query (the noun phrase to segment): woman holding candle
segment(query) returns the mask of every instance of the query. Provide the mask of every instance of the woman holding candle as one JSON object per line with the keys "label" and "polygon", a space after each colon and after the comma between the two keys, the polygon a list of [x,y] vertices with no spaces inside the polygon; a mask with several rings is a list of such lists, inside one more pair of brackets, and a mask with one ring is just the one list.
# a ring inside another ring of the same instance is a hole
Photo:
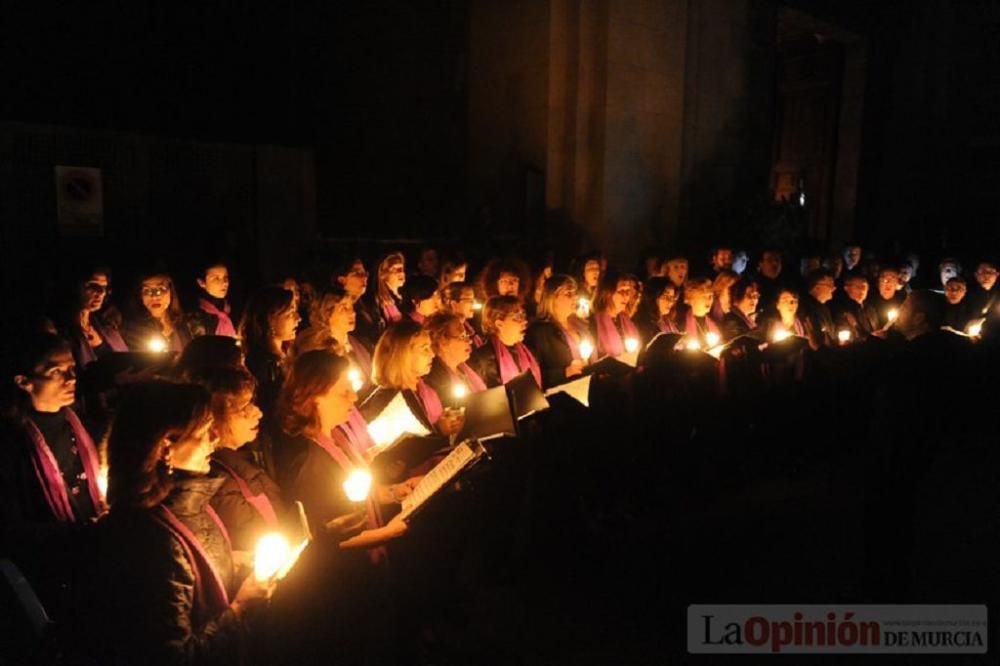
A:
{"label": "woman holding candle", "polygon": [[427,318],[441,310],[441,301],[438,291],[437,281],[433,278],[423,275],[411,277],[401,290],[402,298],[402,311],[405,316],[423,326]]}
{"label": "woman holding candle", "polygon": [[565,382],[582,374],[584,368],[590,359],[580,352],[582,346],[587,352],[585,342],[593,346],[591,337],[585,323],[576,317],[579,294],[575,281],[571,276],[558,274],[546,280],[538,312],[539,318],[528,327],[525,337],[525,343],[537,359],[541,372],[543,387],[548,388]]}
{"label": "woman holding candle", "polygon": [[759,287],[754,279],[746,278],[740,278],[729,288],[729,296],[732,306],[724,318],[721,326],[724,341],[728,342],[740,336],[752,334],[757,330],[756,318],[760,295]]}
{"label": "woman holding candle", "polygon": [[337,350],[348,358],[361,375],[362,386],[366,387],[371,386],[372,363],[370,350],[364,342],[353,335],[357,320],[357,314],[354,302],[346,291],[338,286],[334,286],[315,298],[310,313],[310,326],[298,333],[292,348],[293,357],[311,349],[330,348],[329,340],[337,342]]}
{"label": "woman holding candle", "polygon": [[673,320],[675,315],[674,309],[678,299],[678,289],[667,277],[653,277],[646,282],[636,316],[635,323],[642,340],[649,341],[658,334],[663,333],[677,332],[677,327]]}
{"label": "woman holding candle", "polygon": [[424,379],[425,383],[436,391],[444,407],[454,408],[461,406],[464,395],[486,389],[485,382],[466,364],[472,352],[472,343],[459,314],[440,313],[430,318],[425,324],[425,328],[430,335],[432,348],[435,354],[430,371]]}
{"label": "woman holding candle", "polygon": [[639,330],[628,315],[638,298],[638,281],[632,276],[608,272],[601,280],[594,303],[594,314],[591,326],[596,342],[597,357],[611,356],[616,357],[628,352],[638,351],[640,343]]}
{"label": "woman holding candle", "polygon": [[91,522],[104,511],[104,493],[101,487],[100,461],[94,441],[72,409],[76,391],[76,367],[68,342],[50,333],[35,333],[20,340],[5,368],[4,404],[5,412],[0,431],[0,553],[14,561],[31,581],[50,614],[62,618],[63,586],[72,570],[81,527]]}
{"label": "woman holding candle", "polygon": [[789,336],[806,337],[806,330],[804,325],[797,315],[799,298],[797,292],[790,288],[780,288],[778,292],[775,306],[776,314],[766,318],[762,325],[765,331],[766,339],[771,342],[778,342]]}
{"label": "woman holding candle", "polygon": [[476,349],[485,344],[485,339],[476,326],[474,321],[475,307],[475,291],[472,285],[462,282],[453,282],[441,291],[443,311],[458,315],[461,319],[465,331],[473,345]]}
{"label": "woman holding candle", "polygon": [[266,415],[272,413],[286,373],[286,345],[294,340],[299,318],[298,313],[294,306],[292,293],[280,287],[267,287],[252,295],[240,324],[240,334],[246,354],[246,365],[257,382],[260,405]]}
{"label": "woman holding candle", "polygon": [[487,301],[483,311],[483,330],[489,337],[487,344],[474,351],[469,359],[469,365],[484,381],[488,388],[504,384],[523,372],[530,371],[539,386],[544,385],[538,361],[523,342],[527,326],[527,316],[519,299],[515,296],[495,296]]}
{"label": "woman holding candle", "polygon": [[707,350],[716,346],[722,341],[721,331],[715,322],[708,316],[711,310],[714,299],[712,288],[712,280],[705,278],[691,278],[685,283],[683,296],[685,308],[678,308],[677,326],[679,330],[685,334],[691,342],[697,342],[701,349]]}
{"label": "woman holding candle", "polygon": [[342,543],[341,547],[373,548],[369,553],[375,563],[384,561],[385,551],[377,546],[404,533],[407,525],[399,519],[383,524],[380,505],[400,501],[410,490],[410,485],[374,486],[362,501],[350,498],[344,484],[355,470],[368,471],[362,439],[366,436],[363,423],[352,417],[357,396],[348,377],[349,364],[346,359],[326,350],[312,350],[296,358],[280,396],[277,412],[282,431],[275,447],[278,480],[287,501],[302,501],[314,534],[339,533],[345,516],[362,510],[364,530]]}
{"label": "woman holding candle", "polygon": [[93,570],[88,582],[92,585],[90,623],[86,634],[95,663],[119,664],[147,662],[189,664],[237,662],[255,625],[255,606],[264,606],[274,586],[247,575],[231,546],[227,530],[209,502],[224,480],[210,475],[210,457],[216,445],[208,393],[202,387],[162,382],[135,385],[123,398],[108,441],[110,513],[98,525],[94,538]]}
{"label": "woman holding candle", "polygon": [[156,272],[141,277],[133,294],[130,306],[130,314],[124,326],[123,335],[128,348],[134,351],[182,351],[190,341],[191,337],[174,283],[168,273]]}

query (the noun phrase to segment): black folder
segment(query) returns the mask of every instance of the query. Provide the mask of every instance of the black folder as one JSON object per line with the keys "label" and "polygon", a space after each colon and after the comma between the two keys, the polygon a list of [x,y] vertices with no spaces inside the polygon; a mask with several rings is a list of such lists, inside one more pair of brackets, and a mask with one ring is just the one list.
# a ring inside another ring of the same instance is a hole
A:
{"label": "black folder", "polygon": [[520,420],[540,411],[544,411],[549,408],[549,404],[533,375],[530,371],[525,371],[512,379],[505,385],[514,419]]}
{"label": "black folder", "polygon": [[487,390],[471,393],[464,398],[465,418],[463,426],[456,440],[460,441],[471,439],[487,440],[500,436],[516,436],[516,428],[513,415],[506,387],[502,385]]}

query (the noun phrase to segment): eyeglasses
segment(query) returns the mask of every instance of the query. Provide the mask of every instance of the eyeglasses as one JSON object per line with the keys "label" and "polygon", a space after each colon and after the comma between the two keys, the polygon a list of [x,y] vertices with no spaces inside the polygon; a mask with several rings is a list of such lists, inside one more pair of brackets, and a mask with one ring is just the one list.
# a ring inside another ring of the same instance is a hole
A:
{"label": "eyeglasses", "polygon": [[141,292],[142,296],[155,297],[165,295],[169,293],[169,287],[159,286],[157,287],[142,287]]}
{"label": "eyeglasses", "polygon": [[523,322],[527,321],[527,316],[525,312],[516,312],[508,315],[503,318],[506,320],[511,320],[517,322]]}
{"label": "eyeglasses", "polygon": [[448,339],[456,340],[464,342],[470,342],[473,338],[467,333],[464,332],[458,335],[447,335]]}
{"label": "eyeglasses", "polygon": [[362,269],[354,269],[347,273],[347,277],[362,278],[367,278],[369,274],[366,270]]}
{"label": "eyeglasses", "polygon": [[110,288],[109,286],[94,282],[89,282],[84,285],[84,289],[89,292],[97,294],[110,294]]}
{"label": "eyeglasses", "polygon": [[56,367],[48,370],[43,373],[36,375],[36,378],[49,381],[60,380],[66,382],[77,379],[76,370],[75,366],[68,366],[70,367],[62,368]]}

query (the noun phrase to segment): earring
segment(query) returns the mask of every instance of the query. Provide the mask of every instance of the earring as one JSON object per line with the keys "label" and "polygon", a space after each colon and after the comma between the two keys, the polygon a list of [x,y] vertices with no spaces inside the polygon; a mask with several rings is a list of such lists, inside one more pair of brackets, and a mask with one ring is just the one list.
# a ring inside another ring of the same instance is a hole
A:
{"label": "earring", "polygon": [[171,451],[170,447],[166,447],[164,452],[163,461],[166,466],[168,471],[168,475],[173,475],[174,471],[171,460]]}

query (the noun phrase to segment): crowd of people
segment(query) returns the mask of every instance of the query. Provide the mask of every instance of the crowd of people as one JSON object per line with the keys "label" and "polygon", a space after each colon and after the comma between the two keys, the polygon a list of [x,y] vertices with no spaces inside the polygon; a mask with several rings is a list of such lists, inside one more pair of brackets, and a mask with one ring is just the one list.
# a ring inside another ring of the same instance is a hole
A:
{"label": "crowd of people", "polygon": [[[4,347],[4,416],[0,450],[0,554],[21,569],[53,623],[46,642],[24,640],[23,654],[92,664],[291,662],[321,655],[346,661],[458,661],[484,656],[492,644],[457,637],[454,598],[545,564],[539,553],[626,519],[647,521],[704,493],[706,477],[723,486],[751,475],[743,445],[766,439],[774,450],[754,457],[758,468],[801,463],[799,439],[819,413],[827,424],[842,416],[859,428],[853,448],[865,450],[868,516],[910,516],[914,483],[912,448],[900,443],[954,436],[959,410],[928,430],[928,414],[938,409],[968,410],[971,401],[934,400],[940,381],[964,382],[989,364],[1000,329],[998,263],[984,258],[967,266],[948,256],[929,271],[914,253],[900,258],[878,257],[853,244],[828,257],[804,255],[794,267],[778,248],[749,251],[720,245],[704,261],[663,250],[649,250],[631,273],[614,266],[598,251],[558,267],[551,254],[532,265],[516,256],[499,256],[474,267],[459,253],[426,246],[413,258],[394,250],[373,260],[349,254],[329,265],[252,290],[245,303],[230,303],[230,266],[220,258],[204,262],[192,284],[198,296],[183,307],[175,278],[161,269],[139,276],[125,298],[114,299],[109,267],[87,267],[67,289],[60,306],[26,320]],[[411,521],[399,517],[401,504],[460,438],[464,396],[508,383],[525,373],[549,394],[550,408],[495,444],[491,458]],[[912,533],[867,527],[866,578],[872,598],[903,599],[911,588]],[[400,395],[423,431],[425,457],[394,458],[367,428],[380,408]],[[289,574],[281,579],[253,575],[254,551],[262,536],[275,531],[311,542]],[[374,479],[363,498],[352,497],[344,483],[360,469]],[[588,401],[552,389],[590,377]],[[815,438],[832,445],[845,426],[833,425]],[[993,395],[987,387],[973,402],[979,408]]]}

